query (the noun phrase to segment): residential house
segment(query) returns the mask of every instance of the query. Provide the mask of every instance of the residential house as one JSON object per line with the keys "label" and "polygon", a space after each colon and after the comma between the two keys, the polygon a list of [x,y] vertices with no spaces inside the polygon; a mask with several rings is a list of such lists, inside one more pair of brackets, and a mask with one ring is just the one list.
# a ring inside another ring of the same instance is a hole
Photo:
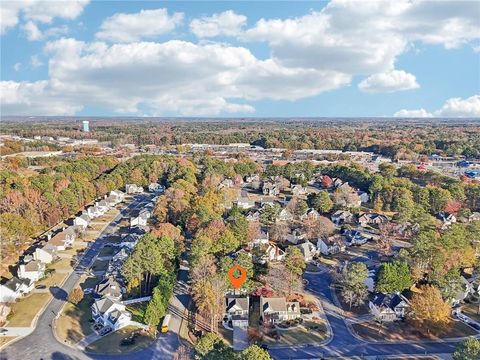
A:
{"label": "residential house", "polygon": [[130,227],[139,226],[146,226],[149,217],[147,213],[143,212],[137,215],[130,218]]}
{"label": "residential house", "polygon": [[81,215],[76,217],[74,220],[74,225],[84,230],[85,229],[86,229],[91,220],[90,215],[89,217],[88,213],[82,213]]}
{"label": "residential house", "polygon": [[97,205],[93,205],[93,206],[88,207],[86,211],[87,215],[92,219],[96,218],[102,215],[103,215],[102,211]]}
{"label": "residential house", "polygon": [[126,194],[119,190],[114,190],[110,192],[109,196],[112,196],[116,198],[117,204],[123,202]]}
{"label": "residential house", "polygon": [[149,192],[160,193],[164,191],[164,187],[160,184],[158,183],[150,183],[148,187],[148,190]]}
{"label": "residential house", "polygon": [[368,225],[380,225],[388,222],[390,220],[387,216],[375,213],[365,213],[358,217],[358,223],[363,227],[367,226]]}
{"label": "residential house", "polygon": [[333,185],[334,188],[337,188],[345,184],[348,185],[348,182],[344,183],[340,178],[336,178],[332,179],[333,181],[332,185]]}
{"label": "residential house", "polygon": [[124,248],[133,249],[136,245],[141,235],[130,233],[131,234],[126,234],[122,235],[121,241],[117,246]]}
{"label": "residential house", "polygon": [[289,209],[285,208],[283,208],[280,212],[276,220],[277,221],[293,221],[294,219],[294,215],[291,213]]}
{"label": "residential house", "polygon": [[122,296],[121,287],[120,285],[113,276],[106,277],[100,282],[95,286],[94,292],[96,296],[100,298],[107,297],[116,300],[120,300]]}
{"label": "residential house", "polygon": [[267,229],[262,227],[259,232],[255,239],[249,242],[249,247],[252,248],[255,246],[262,244],[268,244],[269,240],[269,234]]}
{"label": "residential house", "polygon": [[456,293],[451,301],[452,306],[456,306],[458,305],[467,298],[470,294],[474,292],[474,288],[472,283],[467,280],[464,276],[460,276],[461,285],[459,291]]}
{"label": "residential house", "polygon": [[437,214],[437,218],[441,220],[443,224],[442,226],[445,228],[451,225],[457,221],[456,216],[453,214],[441,211]]}
{"label": "residential house", "polygon": [[74,227],[72,226],[71,226],[58,233],[54,236],[48,241],[48,245],[55,248],[57,251],[61,251],[66,249],[72,246],[76,238],[76,232]]}
{"label": "residential house", "polygon": [[247,221],[252,222],[258,222],[260,219],[260,212],[257,210],[250,210],[247,215],[246,217]]}
{"label": "residential house", "polygon": [[371,312],[376,320],[383,322],[389,322],[404,319],[410,307],[410,303],[403,295],[399,293],[393,294],[387,294],[379,293],[375,295],[373,300],[369,302],[369,307]]}
{"label": "residential house", "polygon": [[255,201],[250,199],[248,193],[245,191],[241,191],[240,196],[238,196],[236,201],[234,203],[241,209],[249,209],[254,207],[255,205]]}
{"label": "residential house", "polygon": [[228,178],[221,181],[217,188],[220,189],[226,188],[230,188],[234,187],[234,181],[231,179]]}
{"label": "residential house", "polygon": [[246,297],[226,297],[226,308],[224,318],[224,322],[231,322],[233,327],[240,326],[248,326],[249,312],[249,300],[248,296]]}
{"label": "residential house", "polygon": [[0,285],[0,303],[8,303],[15,302],[19,298],[31,292],[34,288],[34,282],[28,278],[20,279],[16,277],[13,277],[5,283]]}
{"label": "residential house", "polygon": [[122,247],[119,251],[112,256],[111,261],[116,262],[123,262],[127,259],[131,252],[131,249],[128,247]]}
{"label": "residential house", "polygon": [[474,212],[469,216],[468,221],[480,221],[480,212]]}
{"label": "residential house", "polygon": [[262,185],[262,193],[267,196],[275,196],[279,195],[280,191],[280,187],[275,183],[269,181],[265,181]]}
{"label": "residential house", "polygon": [[336,225],[340,225],[344,223],[350,223],[353,221],[354,215],[349,211],[341,210],[337,211],[331,215],[331,219],[334,224]]}
{"label": "residential house", "polygon": [[305,240],[307,235],[305,231],[303,229],[299,228],[295,228],[290,232],[292,233],[287,234],[286,239],[286,240],[295,245]]}
{"label": "residential house", "polygon": [[258,174],[256,174],[254,175],[246,176],[245,178],[245,182],[248,183],[259,182],[260,180],[260,178]]}
{"label": "residential house", "polygon": [[96,203],[97,207],[99,208],[102,215],[106,213],[110,208],[110,207],[106,200],[100,200],[100,201]]}
{"label": "residential house", "polygon": [[344,232],[345,237],[346,237],[348,247],[349,246],[358,245],[362,245],[367,243],[370,238],[367,237],[357,230],[348,230]]}
{"label": "residential house", "polygon": [[125,192],[128,194],[132,194],[141,193],[143,192],[143,188],[135,184],[126,184],[125,187]]}
{"label": "residential house", "polygon": [[287,302],[285,298],[281,297],[275,298],[270,298],[260,297],[260,317],[264,325],[273,325],[289,320],[293,320],[301,317],[300,306],[298,302]]}
{"label": "residential house", "polygon": [[285,252],[276,245],[272,243],[269,243],[266,249],[264,254],[261,259],[263,263],[267,262],[271,262],[282,261],[285,257]]}
{"label": "residential house", "polygon": [[57,254],[56,247],[53,247],[47,244],[41,247],[37,247],[34,252],[33,255],[34,260],[37,260],[45,264],[49,264],[50,263],[56,258]]}
{"label": "residential house", "polygon": [[306,213],[300,216],[301,221],[302,220],[311,219],[317,219],[321,216],[320,215],[315,209],[311,208],[307,209]]}
{"label": "residential house", "polygon": [[34,282],[44,277],[45,271],[45,264],[38,260],[33,260],[25,264],[20,264],[18,269],[17,274],[20,279],[29,279]]}
{"label": "residential house", "polygon": [[295,196],[305,195],[307,193],[307,189],[306,188],[302,186],[297,184],[298,185],[293,185],[291,189],[292,194]]}
{"label": "residential house", "polygon": [[368,203],[370,199],[370,197],[368,193],[363,191],[358,191],[357,193],[360,198],[361,203]]}
{"label": "residential house", "polygon": [[92,317],[96,324],[100,324],[104,327],[108,327],[115,331],[121,328],[130,324],[131,320],[131,313],[128,312],[125,305],[119,301],[109,297],[105,297],[95,301],[91,307],[92,313]]}
{"label": "residential house", "polygon": [[344,240],[339,236],[331,236],[326,239],[321,239],[320,237],[317,241],[317,247],[321,254],[326,255],[331,255],[346,251],[346,245]]}
{"label": "residential house", "polygon": [[304,257],[305,262],[311,262],[309,261],[313,260],[313,257],[317,255],[318,252],[314,244],[313,244],[309,241],[304,242],[304,243],[296,245],[300,250],[302,253]]}

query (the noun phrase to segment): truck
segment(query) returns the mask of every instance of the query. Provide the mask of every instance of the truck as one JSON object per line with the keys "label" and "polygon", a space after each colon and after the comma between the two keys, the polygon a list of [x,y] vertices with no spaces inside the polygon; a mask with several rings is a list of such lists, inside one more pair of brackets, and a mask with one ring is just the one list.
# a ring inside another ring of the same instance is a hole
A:
{"label": "truck", "polygon": [[161,332],[163,333],[167,333],[169,329],[169,324],[171,319],[171,315],[169,314],[167,314],[164,318],[163,323],[162,321]]}

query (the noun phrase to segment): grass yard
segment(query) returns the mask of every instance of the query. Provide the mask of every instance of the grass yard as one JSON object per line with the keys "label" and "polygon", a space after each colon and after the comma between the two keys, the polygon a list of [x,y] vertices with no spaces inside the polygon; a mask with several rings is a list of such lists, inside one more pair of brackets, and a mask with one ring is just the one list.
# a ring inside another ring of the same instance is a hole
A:
{"label": "grass yard", "polygon": [[12,303],[11,312],[7,319],[8,321],[7,326],[12,327],[27,327],[31,326],[33,320],[36,315],[45,305],[53,296],[49,293],[36,293],[29,296],[25,298],[19,300],[13,304]]}
{"label": "grass yard", "polygon": [[[263,343],[270,345],[276,344],[277,345],[290,345],[314,343],[322,342],[327,336],[327,328],[324,322],[320,321],[319,322],[305,321],[303,324],[288,330],[273,330],[266,334],[265,333]],[[274,337],[272,331],[278,334],[279,338],[277,341]]]}
{"label": "grass yard", "polygon": [[135,343],[131,345],[122,345],[121,343],[122,339],[129,337],[133,333],[141,330],[136,327],[128,326],[115,332],[111,333],[91,344],[86,349],[87,352],[107,354],[116,354],[137,351],[150,345],[156,338],[152,335],[141,331],[140,334],[136,339]]}
{"label": "grass yard", "polygon": [[48,288],[52,286],[56,286],[61,284],[68,275],[67,273],[63,273],[55,272],[47,276],[41,280],[37,282],[37,285],[44,285]]}
{"label": "grass yard", "polygon": [[449,325],[433,326],[416,326],[407,322],[398,322],[381,325],[375,322],[368,322],[352,325],[355,331],[366,340],[411,340],[432,339],[430,340],[453,338],[463,336],[469,336],[477,334],[473,329],[459,321],[452,321]]}
{"label": "grass yard", "polygon": [[474,320],[478,322],[480,322],[480,314],[478,313],[479,305],[477,304],[465,304],[461,309],[462,313],[463,313],[468,316]]}
{"label": "grass yard", "polygon": [[132,320],[137,322],[144,323],[144,317],[148,302],[145,302],[141,303],[133,304],[126,306],[126,310],[132,313]]}
{"label": "grass yard", "polygon": [[48,266],[49,269],[54,269],[55,271],[62,270],[71,270],[72,268],[71,263],[71,259],[65,258],[63,258],[56,261],[55,261]]}
{"label": "grass yard", "polygon": [[91,269],[93,270],[91,271],[103,271],[107,270],[109,262],[109,260],[96,260],[93,265]]}
{"label": "grass yard", "polygon": [[76,344],[86,336],[92,333],[91,311],[90,307],[93,302],[93,297],[86,295],[79,304],[75,305],[70,303],[66,303],[60,316],[56,321],[56,332],[57,336],[71,344]]}
{"label": "grass yard", "polygon": [[1,348],[17,337],[13,336],[1,336],[0,339],[0,348]]}

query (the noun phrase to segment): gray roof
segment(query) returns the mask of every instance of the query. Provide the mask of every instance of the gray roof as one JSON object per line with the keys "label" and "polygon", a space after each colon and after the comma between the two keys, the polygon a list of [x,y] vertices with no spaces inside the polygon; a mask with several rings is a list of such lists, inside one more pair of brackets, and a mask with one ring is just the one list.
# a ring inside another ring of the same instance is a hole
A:
{"label": "gray roof", "polygon": [[29,279],[20,279],[16,277],[13,277],[10,279],[4,284],[3,285],[13,291],[16,292],[20,286],[24,285],[28,287],[29,286],[31,285],[31,280]]}
{"label": "gray roof", "polygon": [[228,312],[232,307],[236,306],[245,311],[246,309],[248,312],[248,299],[246,298],[228,298],[226,299],[227,305],[226,311]]}

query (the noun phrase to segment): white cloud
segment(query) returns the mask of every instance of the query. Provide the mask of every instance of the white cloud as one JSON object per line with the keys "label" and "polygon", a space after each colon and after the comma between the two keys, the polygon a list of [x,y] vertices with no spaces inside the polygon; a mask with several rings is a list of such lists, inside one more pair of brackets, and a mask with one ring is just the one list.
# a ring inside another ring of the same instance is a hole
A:
{"label": "white cloud", "polygon": [[15,63],[13,67],[14,71],[18,72],[19,70],[20,72],[21,66],[22,64],[20,62],[16,62],[18,63]]}
{"label": "white cloud", "polygon": [[433,117],[433,114],[429,113],[429,112],[422,108],[421,109],[413,110],[409,110],[403,109],[399,111],[394,114],[394,117],[407,118],[422,118]]}
{"label": "white cloud", "polygon": [[43,36],[36,24],[31,21],[29,21],[23,26],[23,30],[25,31],[26,36],[29,41],[35,41],[39,40],[43,38]]}
{"label": "white cloud", "polygon": [[249,113],[255,110],[252,104],[247,102],[265,99],[292,100],[314,95],[346,85],[350,82],[350,77],[337,72],[319,71],[314,69],[286,68],[271,59],[259,60],[248,49],[213,43],[199,44],[174,40],[163,43],[143,42],[108,45],[102,42],[88,43],[70,39],[62,39],[47,43],[45,53],[50,56],[49,67],[50,80],[28,83],[5,82],[10,94],[9,101],[2,101],[2,111],[6,114],[26,113],[39,114],[48,109],[48,105],[56,106],[57,115],[61,111],[73,113],[84,106],[97,106],[121,113],[138,113],[139,107],[146,108],[152,114],[178,113],[184,115],[212,115],[239,112]]}
{"label": "white cloud", "polygon": [[404,109],[399,111],[394,114],[395,117],[448,117],[463,117],[480,118],[480,95],[474,95],[465,99],[457,97],[448,99],[441,108],[433,113],[431,113],[422,108],[418,110],[408,110]]}
{"label": "white cloud", "polygon": [[443,117],[480,117],[480,95],[475,95],[466,99],[456,98],[451,98],[447,100],[440,110],[436,111],[436,115]]}
{"label": "white cloud", "polygon": [[128,14],[124,13],[118,13],[106,19],[102,24],[99,31],[96,35],[97,38],[103,40],[125,42],[133,42],[144,38],[148,38],[164,34],[171,31],[177,26],[182,23],[184,15],[177,12],[169,15],[167,9],[162,8],[153,10],[142,10],[137,13]]}
{"label": "white cloud", "polygon": [[417,82],[415,76],[402,70],[393,70],[386,73],[381,73],[372,75],[362,81],[358,85],[359,89],[365,92],[378,93],[388,93],[419,88],[420,87]]}
{"label": "white cloud", "polygon": [[20,14],[22,14],[24,19],[28,22],[37,23],[49,23],[55,18],[70,19],[68,20],[74,19],[80,15],[85,7],[89,2],[89,0],[47,1],[45,0],[17,0],[15,1],[4,1],[0,2],[1,23],[1,31],[2,35],[6,30],[15,26],[19,23]]}
{"label": "white cloud", "polygon": [[332,0],[320,11],[310,13],[304,16],[286,19],[260,19],[255,26],[245,31],[240,38],[246,41],[265,41],[271,46],[273,58],[285,66],[313,68],[321,70],[334,70],[353,75],[368,75],[393,71],[396,59],[412,44],[416,42],[440,44],[448,48],[459,46],[480,37],[480,28],[477,23],[480,16],[480,6],[475,2],[441,1],[442,2],[401,0],[391,1],[365,1],[360,3],[355,0]]}
{"label": "white cloud", "polygon": [[200,38],[213,37],[221,35],[233,36],[239,34],[246,23],[247,18],[244,15],[236,14],[232,9],[224,12],[207,17],[207,16],[192,20],[190,23],[190,31]]}
{"label": "white cloud", "polygon": [[43,63],[38,57],[38,55],[32,55],[30,58],[30,65],[34,68],[35,68],[39,67],[43,65]]}

